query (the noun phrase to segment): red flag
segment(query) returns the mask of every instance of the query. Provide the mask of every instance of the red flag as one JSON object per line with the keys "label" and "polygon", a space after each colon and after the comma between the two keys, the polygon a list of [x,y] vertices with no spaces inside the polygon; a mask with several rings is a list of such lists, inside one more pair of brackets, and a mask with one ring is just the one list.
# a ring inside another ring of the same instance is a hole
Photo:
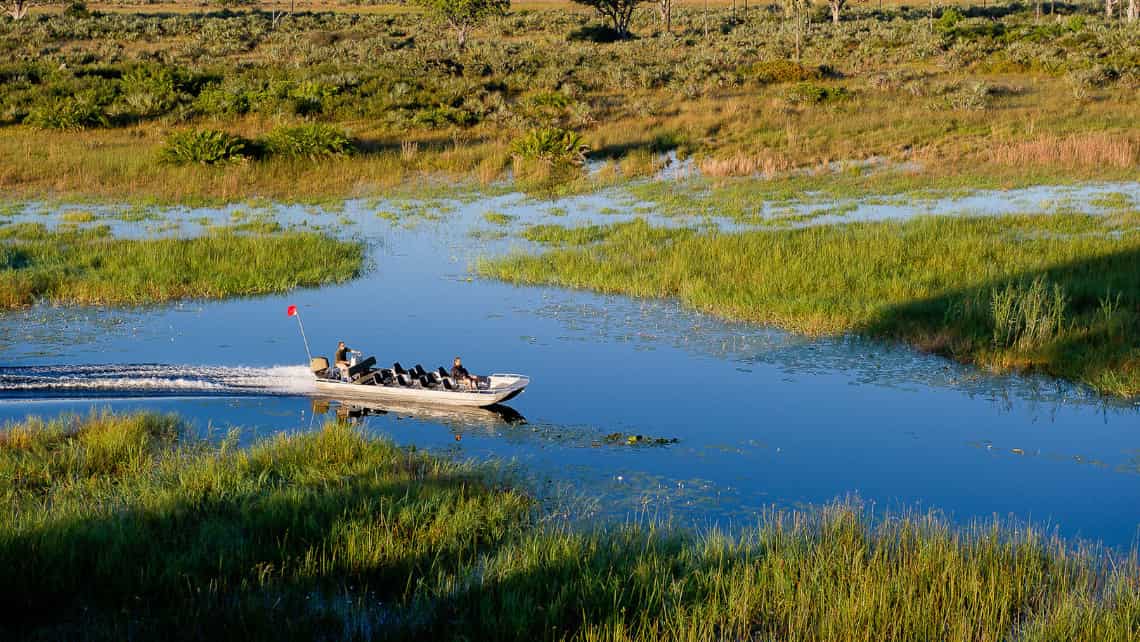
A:
{"label": "red flag", "polygon": [[292,316],[297,316],[297,306],[295,305],[289,305],[287,308],[287,316],[293,317]]}

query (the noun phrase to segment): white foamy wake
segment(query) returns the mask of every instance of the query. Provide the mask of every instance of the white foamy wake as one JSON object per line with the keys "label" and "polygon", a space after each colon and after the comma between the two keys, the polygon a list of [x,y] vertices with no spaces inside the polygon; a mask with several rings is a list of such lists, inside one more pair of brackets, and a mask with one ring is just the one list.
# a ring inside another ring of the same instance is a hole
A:
{"label": "white foamy wake", "polygon": [[78,394],[121,393],[156,394],[168,393],[233,394],[307,394],[314,390],[312,376],[304,366],[277,366],[265,368],[246,367],[188,366],[157,364],[109,364],[105,365],[70,365],[7,367],[0,368],[0,396],[32,397],[52,393]]}

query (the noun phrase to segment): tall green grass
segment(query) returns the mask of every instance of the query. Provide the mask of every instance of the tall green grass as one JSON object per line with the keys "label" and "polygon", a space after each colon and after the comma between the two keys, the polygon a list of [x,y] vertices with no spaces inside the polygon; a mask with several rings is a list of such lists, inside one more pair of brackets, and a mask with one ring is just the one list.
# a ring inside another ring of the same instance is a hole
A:
{"label": "tall green grass", "polygon": [[492,470],[447,462],[332,423],[313,433],[271,438],[243,451],[233,437],[213,443],[193,439],[173,416],[105,414],[47,422],[33,418],[0,432],[0,595],[8,615],[0,621],[0,637],[17,638],[327,639],[666,640],[752,639],[794,641],[917,640],[1132,641],[1140,631],[1140,564],[1137,559],[1050,537],[1033,528],[993,525],[953,528],[934,514],[870,518],[853,502],[807,512],[768,513],[737,535],[630,526],[575,528],[546,519],[536,505]]}
{"label": "tall green grass", "polygon": [[902,340],[921,348],[990,367],[1035,370],[1087,383],[1106,393],[1140,395],[1140,234],[1128,217],[1112,218],[1078,215],[988,218],[931,217],[904,222],[864,223],[793,230],[726,233],[657,229],[641,221],[610,226],[601,232],[593,227],[556,233],[548,226],[528,232],[530,239],[565,246],[538,256],[519,254],[478,264],[482,275],[520,283],[545,283],[646,297],[673,297],[694,308],[734,319],[777,325],[810,334],[855,333]]}
{"label": "tall green grass", "polygon": [[217,298],[285,292],[293,288],[345,281],[357,276],[363,267],[364,249],[359,242],[344,241],[313,232],[284,232],[244,234],[229,229],[199,237],[181,239],[171,238],[138,240],[110,238],[105,228],[70,231],[49,231],[39,223],[8,226],[0,236],[0,310],[28,305],[40,300],[64,304],[101,305],[143,304],[190,298]]}

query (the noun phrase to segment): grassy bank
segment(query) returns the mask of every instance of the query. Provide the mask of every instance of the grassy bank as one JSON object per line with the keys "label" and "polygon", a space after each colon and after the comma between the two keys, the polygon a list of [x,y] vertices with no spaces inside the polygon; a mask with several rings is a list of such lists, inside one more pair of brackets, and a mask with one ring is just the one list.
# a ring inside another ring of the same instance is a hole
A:
{"label": "grassy bank", "polygon": [[78,230],[50,231],[40,224],[15,224],[0,229],[0,310],[25,306],[41,300],[59,304],[100,305],[134,305],[195,298],[220,298],[284,292],[294,288],[347,281],[363,270],[364,249],[359,242],[341,241],[319,233],[303,232],[242,233],[225,229],[199,237],[180,239],[113,239],[105,227]]}
{"label": "grassy bank", "polygon": [[[552,126],[578,132],[604,170],[577,189],[653,172],[664,151],[692,157],[705,176],[787,176],[836,161],[882,158],[903,163],[925,178],[1007,176],[1025,180],[1135,178],[1140,155],[1135,119],[1140,78],[1136,25],[1104,20],[1102,3],[1059,4],[1052,15],[1037,17],[1031,4],[950,8],[848,6],[839,24],[830,24],[821,6],[804,34],[777,7],[678,7],[668,31],[648,5],[635,12],[632,39],[616,42],[587,10],[516,10],[478,26],[462,51],[442,23],[415,11],[301,13],[275,21],[269,12],[150,13],[40,14],[18,21],[0,21],[0,46],[8,56],[0,72],[0,189],[12,198],[120,199],[123,193],[164,202],[221,201],[255,195],[289,201],[374,195],[430,177],[481,185],[543,171],[542,159],[525,157],[512,162],[512,143]],[[289,155],[257,143],[213,166],[158,162],[173,131],[219,130],[251,142],[266,141],[299,124],[321,124],[348,136],[349,144]],[[558,173],[569,181],[583,181],[576,172]]]}
{"label": "grassy bank", "polygon": [[31,419],[0,432],[0,596],[7,607],[0,629],[5,638],[340,639],[553,639],[622,640],[769,639],[828,642],[875,639],[1131,641],[1140,633],[1140,568],[1135,557],[1114,557],[1025,529],[994,526],[952,529],[934,515],[865,520],[855,506],[839,505],[806,514],[772,514],[737,536],[622,527],[581,531],[546,523],[528,497],[501,485],[494,473],[402,449],[334,423],[315,433],[270,439],[248,450],[189,439],[177,418],[103,415],[49,423]]}
{"label": "grassy bank", "polygon": [[678,298],[685,305],[728,318],[775,325],[810,334],[850,332],[898,340],[957,359],[1000,369],[1028,369],[1083,382],[1109,394],[1140,395],[1140,237],[1136,212],[1124,211],[1114,216],[1057,215],[990,218],[930,217],[899,223],[867,223],[733,234],[657,229],[641,221],[579,230],[545,226],[527,232],[530,239],[557,247],[541,255],[517,255],[478,264],[482,275],[520,283],[544,283],[638,296]]}

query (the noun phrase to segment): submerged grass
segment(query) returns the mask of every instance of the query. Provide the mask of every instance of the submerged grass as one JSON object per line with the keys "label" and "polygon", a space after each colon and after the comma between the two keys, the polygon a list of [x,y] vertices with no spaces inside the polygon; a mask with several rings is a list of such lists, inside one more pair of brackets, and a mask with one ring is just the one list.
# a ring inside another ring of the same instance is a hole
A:
{"label": "submerged grass", "polygon": [[522,283],[546,283],[636,296],[673,297],[696,309],[734,319],[776,325],[811,334],[851,332],[899,340],[964,361],[994,367],[1033,370],[1084,382],[1108,394],[1140,395],[1140,231],[1126,219],[1067,214],[991,218],[927,217],[904,222],[862,223],[788,230],[729,233],[653,228],[642,220],[604,228],[554,231],[545,226],[541,236],[565,247],[538,256],[518,254],[478,264],[481,275]]}
{"label": "submerged grass", "polygon": [[25,223],[6,226],[0,233],[0,310],[29,305],[41,300],[62,304],[101,305],[133,305],[192,298],[218,298],[283,292],[298,287],[345,281],[357,276],[363,267],[364,249],[361,244],[311,232],[279,231],[275,224],[254,221],[193,238],[113,239],[105,226],[84,230],[50,231],[40,223]]}
{"label": "submerged grass", "polygon": [[1050,537],[1032,528],[1008,529],[996,524],[956,530],[934,514],[868,519],[857,504],[845,503],[810,512],[770,513],[737,535],[630,526],[578,529],[545,521],[531,499],[506,486],[498,473],[402,449],[335,423],[313,433],[272,438],[243,451],[231,437],[216,444],[195,440],[173,416],[105,414],[46,422],[35,418],[0,430],[0,502],[0,594],[10,614],[0,621],[0,636],[13,637],[113,639],[132,637],[282,639],[493,639],[661,640],[748,639],[839,642],[874,639],[1132,641],[1140,631],[1140,569],[1135,552],[1127,557]]}

